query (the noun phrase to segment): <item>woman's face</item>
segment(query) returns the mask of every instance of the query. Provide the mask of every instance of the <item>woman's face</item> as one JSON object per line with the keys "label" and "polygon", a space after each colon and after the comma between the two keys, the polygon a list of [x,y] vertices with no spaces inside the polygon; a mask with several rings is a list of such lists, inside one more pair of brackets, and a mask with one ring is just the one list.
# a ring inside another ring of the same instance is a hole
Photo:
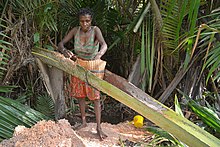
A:
{"label": "woman's face", "polygon": [[85,14],[87,15],[82,15],[79,17],[80,25],[82,29],[82,31],[86,32],[87,31],[90,29],[91,24],[92,20],[91,15]]}

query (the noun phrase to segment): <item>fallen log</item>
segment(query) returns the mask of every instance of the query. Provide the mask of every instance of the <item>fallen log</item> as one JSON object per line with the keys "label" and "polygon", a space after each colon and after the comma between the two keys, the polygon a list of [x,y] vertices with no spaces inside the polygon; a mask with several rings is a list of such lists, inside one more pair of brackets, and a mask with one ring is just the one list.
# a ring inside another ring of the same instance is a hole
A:
{"label": "fallen log", "polygon": [[220,146],[220,140],[215,137],[183,117],[174,112],[173,110],[160,103],[144,92],[130,83],[128,83],[125,79],[110,72],[106,71],[104,80],[100,79],[90,72],[86,70],[82,67],[78,65],[73,61],[64,57],[64,56],[56,52],[51,51],[39,48],[35,48],[32,53],[43,62],[47,64],[58,68],[81,79],[97,89],[103,92],[122,103],[131,108],[145,117],[163,129],[172,134],[180,140],[189,146]]}

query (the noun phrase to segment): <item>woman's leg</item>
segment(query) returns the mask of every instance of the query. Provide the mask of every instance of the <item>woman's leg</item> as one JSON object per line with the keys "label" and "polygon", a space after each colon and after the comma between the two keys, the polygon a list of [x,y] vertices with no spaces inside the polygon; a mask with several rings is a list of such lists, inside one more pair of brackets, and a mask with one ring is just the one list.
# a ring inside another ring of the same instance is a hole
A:
{"label": "woman's leg", "polygon": [[78,126],[76,129],[78,130],[87,126],[86,119],[85,104],[85,98],[80,98],[78,99],[79,103],[80,111],[81,113],[82,125]]}
{"label": "woman's leg", "polygon": [[71,79],[70,87],[71,89],[70,96],[73,97],[77,98],[79,103],[80,112],[81,112],[82,125],[76,127],[75,129],[80,129],[87,126],[86,121],[85,103],[86,91],[85,86],[85,82],[82,81],[78,78],[74,76],[72,76]]}
{"label": "woman's leg", "polygon": [[96,99],[95,101],[94,99],[94,106],[96,118],[97,128],[97,134],[99,135],[100,139],[101,140],[105,139],[107,137],[106,133],[105,135],[101,128],[101,110],[100,99]]}

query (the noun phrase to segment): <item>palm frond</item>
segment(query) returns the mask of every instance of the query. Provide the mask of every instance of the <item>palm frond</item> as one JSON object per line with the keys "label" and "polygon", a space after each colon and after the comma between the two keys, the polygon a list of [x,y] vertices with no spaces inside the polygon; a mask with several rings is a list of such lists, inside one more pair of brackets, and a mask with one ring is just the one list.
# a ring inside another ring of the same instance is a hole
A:
{"label": "palm frond", "polygon": [[36,22],[35,27],[37,27],[37,29],[43,31],[43,29],[47,28],[50,30],[57,31],[57,23],[56,19],[57,11],[57,2],[55,1],[48,0],[44,1],[38,0],[33,1],[31,0],[11,0],[10,2],[13,7],[13,11],[15,15],[18,19],[22,19],[25,17],[33,21],[33,20]]}
{"label": "palm frond", "polygon": [[154,146],[173,146],[171,145],[175,146],[184,147],[185,145],[172,135],[169,133],[157,127],[152,126],[148,126],[147,128],[146,126],[146,130],[153,133],[154,135],[155,133],[155,135],[154,139],[149,142],[149,145]]}
{"label": "palm frond", "polygon": [[[208,55],[208,59],[204,65],[203,64],[203,68],[209,68],[209,73],[208,73],[206,82],[208,82],[208,80],[215,71],[219,71],[218,70],[220,67],[220,44],[216,45]],[[218,74],[214,74],[213,76],[214,80],[215,80],[220,77],[220,75]]]}
{"label": "palm frond", "polygon": [[188,102],[189,103],[187,103],[194,112],[198,115],[200,119],[210,127],[214,129],[215,131],[220,132],[220,120],[216,114],[215,112],[214,112],[210,109],[206,107],[202,106],[199,104],[198,104],[187,95],[183,92],[181,90],[177,89],[179,93],[183,95],[185,99],[186,98]]}
{"label": "palm frond", "polygon": [[215,112],[214,112],[210,109],[206,107],[203,107],[197,104],[195,101],[191,100],[189,101],[189,105],[194,112],[202,119],[205,124],[206,122],[206,124],[214,129],[216,130],[214,131],[220,132],[220,120],[217,116]]}
{"label": "palm frond", "polygon": [[35,109],[43,114],[44,114],[49,117],[52,118],[54,118],[55,114],[55,105],[53,99],[48,95],[42,95],[38,96],[36,101],[36,105]]}
{"label": "palm frond", "polygon": [[0,140],[7,139],[11,137],[12,137],[12,135],[16,126],[21,125],[28,127],[30,127],[38,122],[38,121],[43,120],[49,120],[50,118],[37,111],[36,111],[25,105],[21,104],[14,100],[7,98],[0,97]]}
{"label": "palm frond", "polygon": [[183,23],[183,19],[187,13],[187,7],[188,1],[186,0],[182,1],[170,0],[163,0],[163,5],[161,5],[161,10],[163,21],[162,33],[164,38],[164,42],[163,42],[166,48],[166,49],[164,52],[165,55],[168,55],[173,54],[173,55],[178,62],[179,55],[178,54],[178,50],[175,50],[177,47],[181,38],[179,37],[182,35],[181,32],[181,27]]}
{"label": "palm frond", "polygon": [[217,10],[215,11],[206,17],[210,20],[207,24],[209,24],[210,25],[205,25],[205,27],[204,31],[201,36],[202,36],[201,41],[199,41],[204,43],[202,44],[206,44],[204,47],[208,46],[210,43],[210,49],[206,51],[206,55],[204,58],[203,71],[205,68],[210,70],[207,76],[206,82],[208,82],[209,78],[213,75],[213,79],[216,80],[220,77],[220,74],[218,74],[218,71],[220,67],[220,45],[218,41],[214,38],[213,37],[220,34],[219,16],[220,10]]}
{"label": "palm frond", "polygon": [[12,92],[13,88],[16,88],[18,86],[0,86],[0,92],[5,92],[3,93]]}
{"label": "palm frond", "polygon": [[4,75],[4,74],[7,70],[7,65],[10,58],[10,56],[8,54],[11,49],[12,44],[7,40],[11,39],[6,35],[4,33],[0,33],[0,50],[1,48],[0,57],[0,81],[1,81]]}

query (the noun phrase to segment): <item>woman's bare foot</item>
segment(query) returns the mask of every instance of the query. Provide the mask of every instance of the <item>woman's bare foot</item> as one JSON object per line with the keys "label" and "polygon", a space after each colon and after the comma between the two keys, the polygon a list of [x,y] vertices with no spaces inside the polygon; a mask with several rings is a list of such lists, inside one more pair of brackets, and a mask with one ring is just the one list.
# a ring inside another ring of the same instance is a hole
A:
{"label": "woman's bare foot", "polygon": [[102,130],[97,128],[97,133],[100,138],[101,141],[108,137]]}

